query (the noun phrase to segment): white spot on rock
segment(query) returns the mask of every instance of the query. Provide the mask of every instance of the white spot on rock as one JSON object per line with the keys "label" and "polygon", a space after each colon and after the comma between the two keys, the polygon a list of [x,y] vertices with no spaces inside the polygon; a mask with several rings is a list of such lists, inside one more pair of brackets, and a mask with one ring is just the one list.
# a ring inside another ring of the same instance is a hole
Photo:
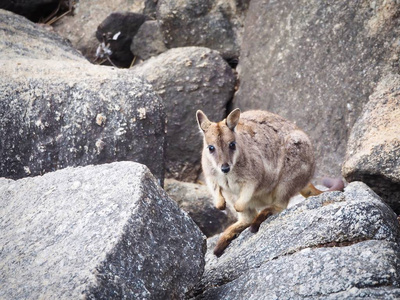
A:
{"label": "white spot on rock", "polygon": [[146,119],[146,108],[142,107],[144,108],[138,108],[137,110],[139,114],[139,119]]}

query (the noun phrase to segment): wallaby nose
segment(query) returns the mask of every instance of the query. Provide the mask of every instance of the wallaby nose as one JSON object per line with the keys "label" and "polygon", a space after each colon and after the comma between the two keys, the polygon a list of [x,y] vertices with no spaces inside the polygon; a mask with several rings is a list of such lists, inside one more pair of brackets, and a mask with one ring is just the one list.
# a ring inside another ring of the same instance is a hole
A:
{"label": "wallaby nose", "polygon": [[224,173],[228,173],[230,170],[230,166],[226,163],[221,166],[221,171]]}

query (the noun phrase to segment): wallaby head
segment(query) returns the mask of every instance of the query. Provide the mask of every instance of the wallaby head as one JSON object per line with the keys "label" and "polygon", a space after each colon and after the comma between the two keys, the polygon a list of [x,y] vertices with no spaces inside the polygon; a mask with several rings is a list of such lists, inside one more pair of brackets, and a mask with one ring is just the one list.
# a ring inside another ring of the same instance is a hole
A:
{"label": "wallaby head", "polygon": [[203,112],[199,110],[196,115],[198,124],[204,135],[204,145],[203,156],[205,155],[208,161],[212,164],[214,168],[225,174],[229,173],[233,168],[236,162],[240,149],[237,144],[235,129],[239,122],[240,114],[240,109],[236,109],[231,112],[225,120],[217,123],[211,122]]}

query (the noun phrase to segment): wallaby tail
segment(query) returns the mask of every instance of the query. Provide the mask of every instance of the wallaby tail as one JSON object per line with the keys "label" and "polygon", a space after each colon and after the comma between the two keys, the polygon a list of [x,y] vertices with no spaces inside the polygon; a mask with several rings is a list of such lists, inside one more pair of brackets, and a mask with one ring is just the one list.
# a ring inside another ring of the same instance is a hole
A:
{"label": "wallaby tail", "polygon": [[[342,191],[344,188],[344,184],[341,178],[325,178],[323,179],[323,183],[326,187],[330,188],[325,192],[332,191]],[[320,194],[324,192],[322,191],[321,191],[315,187],[312,183],[309,183],[306,187],[301,190],[300,193],[303,197],[307,198],[311,196],[315,196]]]}

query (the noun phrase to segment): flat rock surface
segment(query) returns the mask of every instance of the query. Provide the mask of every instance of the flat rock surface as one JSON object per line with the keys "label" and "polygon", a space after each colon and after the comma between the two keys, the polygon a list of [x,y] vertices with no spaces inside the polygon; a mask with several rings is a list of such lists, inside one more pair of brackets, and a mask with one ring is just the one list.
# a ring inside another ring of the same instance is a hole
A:
{"label": "flat rock surface", "polygon": [[203,269],[204,238],[197,226],[165,193],[145,166],[130,162],[119,162],[105,165],[66,169],[36,177],[18,180],[0,179],[0,206],[2,218],[0,224],[0,282],[0,299],[77,299],[83,297],[102,299],[120,298],[141,299],[180,299],[198,281]]}

